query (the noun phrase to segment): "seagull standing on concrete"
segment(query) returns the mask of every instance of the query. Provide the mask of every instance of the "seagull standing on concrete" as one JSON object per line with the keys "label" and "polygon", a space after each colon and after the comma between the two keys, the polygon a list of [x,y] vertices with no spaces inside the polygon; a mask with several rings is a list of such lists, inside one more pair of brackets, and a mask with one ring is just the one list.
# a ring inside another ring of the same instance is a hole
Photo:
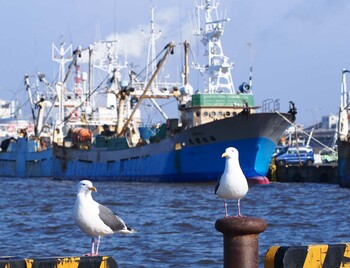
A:
{"label": "seagull standing on concrete", "polygon": [[[100,240],[102,236],[116,233],[127,234],[136,232],[134,229],[127,227],[123,220],[118,216],[113,213],[110,209],[104,206],[93,200],[91,192],[96,192],[96,189],[93,185],[91,181],[83,180],[78,183],[77,188],[77,196],[74,207],[74,216],[75,222],[80,229],[88,235],[92,237],[92,247],[91,251],[88,255],[94,256],[98,255]],[[95,249],[95,238],[98,238],[97,242],[96,251]]]}
{"label": "seagull standing on concrete", "polygon": [[226,157],[226,161],[225,168],[224,172],[219,179],[215,189],[215,194],[224,199],[225,213],[225,217],[229,216],[228,215],[227,203],[226,199],[233,199],[237,200],[238,212],[238,216],[241,217],[240,208],[240,199],[246,195],[248,191],[248,184],[245,176],[243,173],[239,163],[239,154],[237,149],[233,147],[228,147],[222,155],[222,157]]}

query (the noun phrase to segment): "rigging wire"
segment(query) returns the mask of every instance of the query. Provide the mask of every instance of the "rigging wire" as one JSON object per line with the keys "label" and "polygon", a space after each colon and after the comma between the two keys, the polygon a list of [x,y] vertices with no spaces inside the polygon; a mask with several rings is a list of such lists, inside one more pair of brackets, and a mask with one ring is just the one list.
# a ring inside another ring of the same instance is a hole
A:
{"label": "rigging wire", "polygon": [[[104,81],[101,81],[99,85],[93,90],[87,94],[87,99],[89,99],[94,93],[98,91],[109,77],[109,75],[106,75],[105,79],[102,80]],[[64,119],[58,126],[60,126],[64,123],[68,122],[68,121],[74,112],[75,112],[80,108],[81,108],[84,103],[85,102],[81,102],[81,104],[71,111],[69,115],[67,115]]]}
{"label": "rigging wire", "polygon": [[314,141],[325,148],[329,149],[331,152],[336,153],[336,151],[332,148],[331,148],[323,143],[316,139],[306,132],[302,130],[299,128],[298,128],[297,124],[294,123],[289,120],[283,115],[278,111],[274,111],[278,114],[292,126],[294,126],[296,130],[300,131],[302,133],[313,140]]}
{"label": "rigging wire", "polygon": [[[135,78],[142,78],[140,76],[142,75],[140,74],[145,74],[145,72],[147,68],[148,67],[154,62],[159,59],[159,58],[163,52],[167,49],[167,46],[165,46],[156,56],[150,63],[147,64],[149,65],[147,65],[137,74]],[[138,79],[139,81],[142,79]],[[157,64],[158,66],[158,63]]]}

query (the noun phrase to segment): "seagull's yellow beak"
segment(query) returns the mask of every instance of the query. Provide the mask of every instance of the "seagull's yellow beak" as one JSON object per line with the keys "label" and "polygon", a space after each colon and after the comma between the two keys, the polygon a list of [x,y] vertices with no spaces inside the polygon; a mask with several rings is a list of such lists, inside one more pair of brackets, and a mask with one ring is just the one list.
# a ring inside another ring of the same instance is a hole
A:
{"label": "seagull's yellow beak", "polygon": [[98,190],[96,188],[92,186],[93,187],[89,187],[89,191],[90,189],[91,191],[96,192]]}
{"label": "seagull's yellow beak", "polygon": [[225,151],[222,155],[222,157],[227,157],[228,155]]}

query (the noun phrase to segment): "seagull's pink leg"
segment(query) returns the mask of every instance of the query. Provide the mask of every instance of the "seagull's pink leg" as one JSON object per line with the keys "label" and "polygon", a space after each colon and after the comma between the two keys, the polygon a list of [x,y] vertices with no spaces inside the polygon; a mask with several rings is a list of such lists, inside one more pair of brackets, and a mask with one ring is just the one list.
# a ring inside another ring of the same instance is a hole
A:
{"label": "seagull's pink leg", "polygon": [[100,235],[98,238],[96,250],[95,256],[96,255],[97,257],[99,248],[100,242]]}
{"label": "seagull's pink leg", "polygon": [[95,256],[96,255],[95,252],[94,248],[95,242],[94,238],[92,236],[91,243],[91,252],[83,255],[86,256]]}
{"label": "seagull's pink leg", "polygon": [[94,247],[95,243],[94,237],[92,237],[91,244],[92,242],[91,254],[92,256],[95,255]]}
{"label": "seagull's pink leg", "polygon": [[239,198],[237,202],[238,210],[238,216],[241,217],[242,216],[240,212],[240,200]]}

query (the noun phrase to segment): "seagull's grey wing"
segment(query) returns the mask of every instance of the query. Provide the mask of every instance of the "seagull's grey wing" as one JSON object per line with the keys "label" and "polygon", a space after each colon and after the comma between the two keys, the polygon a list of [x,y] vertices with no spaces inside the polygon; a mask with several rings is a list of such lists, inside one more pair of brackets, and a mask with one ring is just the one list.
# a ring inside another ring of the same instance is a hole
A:
{"label": "seagull's grey wing", "polygon": [[100,204],[99,205],[99,216],[104,223],[108,226],[115,232],[122,230],[126,228],[126,226],[123,220],[112,212],[110,209]]}
{"label": "seagull's grey wing", "polygon": [[223,175],[220,175],[216,185],[215,188],[215,194],[216,194],[220,184],[221,176]]}

